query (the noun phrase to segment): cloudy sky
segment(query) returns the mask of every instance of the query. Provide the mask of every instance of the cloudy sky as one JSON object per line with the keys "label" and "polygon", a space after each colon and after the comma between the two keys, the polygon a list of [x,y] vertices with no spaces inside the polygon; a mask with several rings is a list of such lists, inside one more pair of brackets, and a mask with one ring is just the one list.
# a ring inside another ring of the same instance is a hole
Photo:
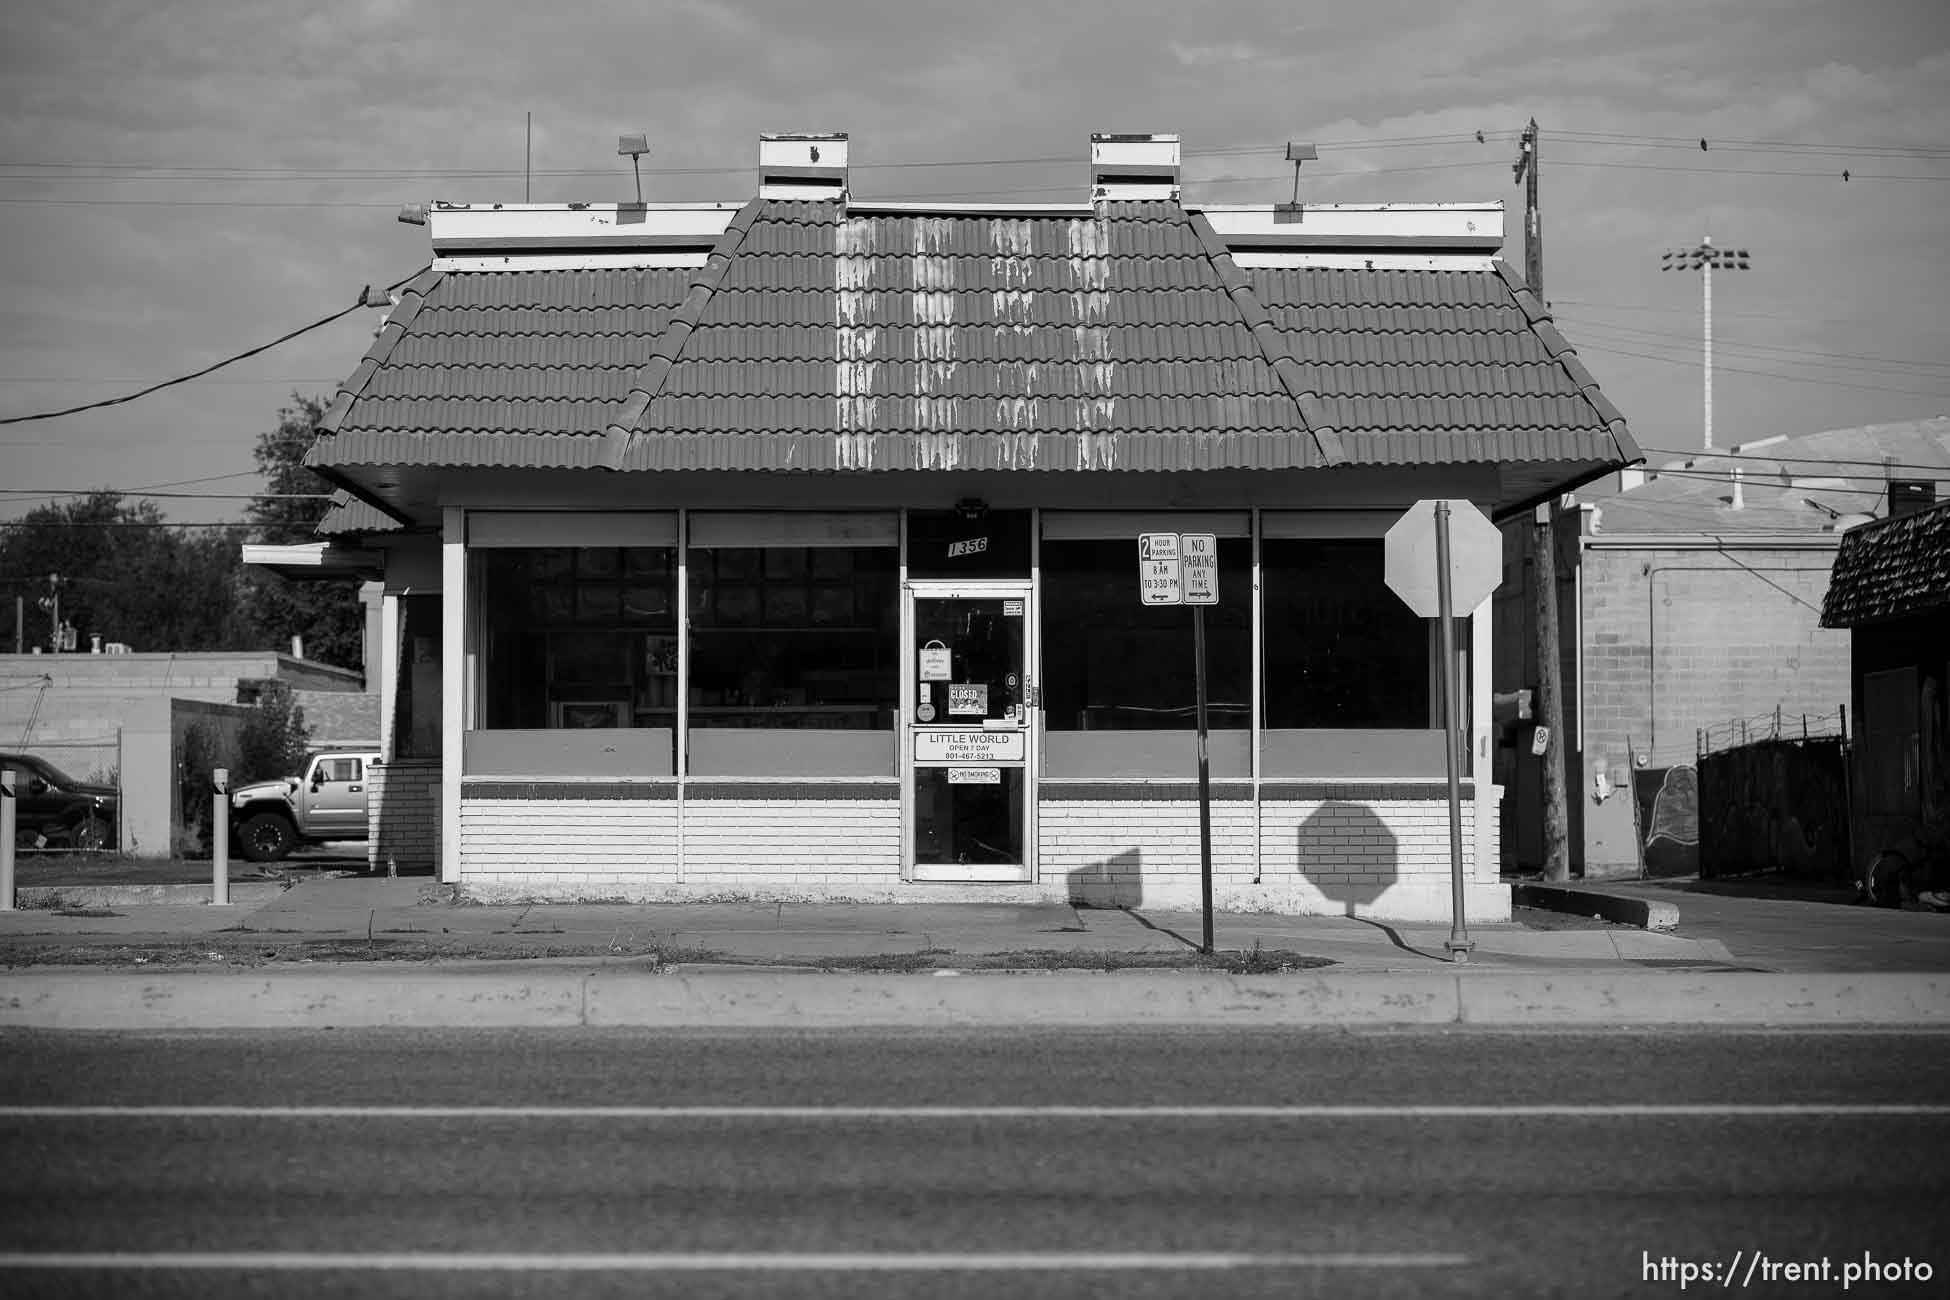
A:
{"label": "cloudy sky", "polygon": [[[536,201],[621,200],[634,192],[617,134],[647,131],[646,199],[741,199],[753,193],[757,134],[770,129],[850,131],[855,193],[875,197],[1080,199],[1091,131],[1177,131],[1185,140],[1187,202],[1275,202],[1291,192],[1286,140],[1317,141],[1301,190],[1313,202],[1506,201],[1510,260],[1521,266],[1521,190],[1511,180],[1517,130],[1533,115],[1542,127],[1546,289],[1561,325],[1649,450],[1701,446],[1701,298],[1698,274],[1660,274],[1661,252],[1712,240],[1752,250],[1752,270],[1715,275],[1715,444],[1950,413],[1950,8],[1940,0],[1508,0],[1168,3],[1141,0],[513,3],[451,0],[81,0],[6,7],[0,30],[0,419],[118,396],[260,345],[351,305],[364,285],[402,280],[429,260],[425,229],[396,223],[404,202],[521,200],[527,114]],[[378,313],[364,310],[234,367],[119,407],[0,427],[0,520],[47,499],[30,493],[99,487],[249,494],[254,441],[293,392],[327,395],[369,344]],[[238,518],[243,501],[161,497],[166,514],[185,523]]]}

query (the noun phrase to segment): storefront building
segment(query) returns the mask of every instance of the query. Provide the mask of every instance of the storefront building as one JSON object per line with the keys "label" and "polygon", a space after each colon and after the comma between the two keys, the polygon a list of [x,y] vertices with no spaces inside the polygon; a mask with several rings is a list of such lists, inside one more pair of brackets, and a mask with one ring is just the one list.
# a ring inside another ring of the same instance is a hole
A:
{"label": "storefront building", "polygon": [[[1201,208],[1180,203],[1175,137],[1095,137],[1089,202],[1062,206],[865,203],[848,193],[844,136],[763,139],[758,199],[681,207],[435,206],[426,215],[435,251],[330,409],[310,462],[350,494],[334,536],[386,557],[386,749],[374,858],[430,817],[440,876],[477,897],[964,899],[1195,907],[1201,877],[1191,611],[1139,601],[1140,533],[1212,534],[1217,540],[1220,600],[1206,611],[1215,900],[1219,906],[1433,919],[1449,914],[1449,845],[1436,634],[1384,585],[1381,535],[1418,498],[1465,498],[1494,516],[1520,511],[1638,456],[1621,422],[1534,299],[1499,260],[1501,206]],[[1497,790],[1488,782],[1490,618],[1462,610],[1465,860],[1472,917],[1508,917],[1495,846]]]}

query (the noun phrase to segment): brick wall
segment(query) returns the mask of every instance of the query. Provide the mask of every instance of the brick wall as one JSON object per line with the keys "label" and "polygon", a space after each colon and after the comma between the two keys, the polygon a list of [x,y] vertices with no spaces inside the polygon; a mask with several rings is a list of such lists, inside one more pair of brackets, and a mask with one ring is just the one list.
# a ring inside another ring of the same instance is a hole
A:
{"label": "brick wall", "polygon": [[1635,755],[1644,754],[1651,769],[1694,764],[1700,729],[1723,727],[1732,719],[1769,717],[1779,708],[1785,729],[1797,735],[1802,714],[1831,716],[1849,697],[1849,648],[1846,634],[1817,626],[1833,556],[1828,550],[1743,548],[1736,554],[1649,547],[1588,549],[1583,556],[1582,645],[1582,759],[1572,794],[1585,808],[1581,861],[1588,875],[1637,871],[1628,811],[1616,814],[1617,827],[1591,811],[1593,768],[1602,765],[1611,780],[1635,768]]}
{"label": "brick wall", "polygon": [[[682,881],[676,869],[677,806],[674,800],[468,798],[462,806],[463,884],[473,898],[730,897],[926,902],[1065,902],[1175,910],[1199,907],[1201,887],[1199,817],[1196,799],[1174,798],[1048,798],[1038,809],[1039,882],[1026,886],[902,883],[899,800],[883,798],[698,798],[684,804]],[[1261,858],[1255,873],[1253,804],[1235,790],[1212,806],[1215,906],[1226,910],[1307,912],[1446,922],[1450,905],[1447,804],[1442,798],[1333,798],[1268,802],[1261,806]],[[1473,920],[1508,920],[1510,891],[1497,881],[1494,855],[1478,870],[1473,833],[1473,804],[1464,803],[1464,858]]]}
{"label": "brick wall", "polygon": [[842,890],[898,885],[900,877],[900,808],[898,799],[690,799],[684,806],[684,879],[689,885],[791,892],[812,887]]}
{"label": "brick wall", "polygon": [[[1214,905],[1219,909],[1370,916],[1406,920],[1447,921],[1451,896],[1447,802],[1442,798],[1361,797],[1266,801],[1260,806],[1260,854],[1255,873],[1252,803],[1215,797],[1212,807]],[[1186,909],[1200,906],[1201,876],[1198,806],[1195,799],[1079,800],[1051,798],[1040,805],[1038,832],[1041,877],[1046,891],[1093,905]],[[1462,811],[1466,909],[1474,920],[1508,920],[1510,891],[1498,880],[1495,853],[1479,864],[1476,854],[1474,804],[1466,799]]]}
{"label": "brick wall", "polygon": [[632,889],[677,881],[676,803],[671,799],[552,799],[466,798],[461,805],[462,878],[470,893],[485,900],[504,895],[598,898],[628,895]]}
{"label": "brick wall", "polygon": [[384,871],[389,858],[401,868],[437,866],[439,823],[438,789],[441,778],[440,760],[394,760],[369,768],[368,833],[368,862],[375,871]]}
{"label": "brick wall", "polygon": [[1583,694],[1585,766],[1600,758],[1628,762],[1627,743],[1648,753],[1652,767],[1694,761],[1698,729],[1779,710],[1798,727],[1801,714],[1831,713],[1848,699],[1849,648],[1846,633],[1818,627],[1832,556],[1828,552],[1742,550],[1736,558],[1706,551],[1589,550],[1584,557]]}
{"label": "brick wall", "polygon": [[[1068,898],[1098,906],[1179,906],[1200,904],[1201,846],[1197,799],[1115,799],[1072,801],[1056,797],[1044,799],[1038,810],[1039,873],[1048,885],[1061,888]],[[1250,884],[1254,874],[1252,803],[1243,799],[1220,799],[1215,793],[1211,814],[1215,890]]]}

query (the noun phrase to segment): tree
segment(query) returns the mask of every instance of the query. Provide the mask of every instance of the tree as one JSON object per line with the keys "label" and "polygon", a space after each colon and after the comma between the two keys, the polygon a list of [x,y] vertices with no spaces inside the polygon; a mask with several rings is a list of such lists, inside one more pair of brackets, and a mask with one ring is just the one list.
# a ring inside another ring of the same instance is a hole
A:
{"label": "tree", "polygon": [[[364,612],[355,580],[295,582],[275,575],[253,573],[246,579],[239,598],[244,622],[257,644],[283,645],[294,634],[302,638],[307,658],[348,668],[363,667]],[[279,409],[277,427],[260,435],[253,457],[266,482],[265,491],[246,507],[253,542],[283,546],[317,541],[317,526],[330,508],[331,485],[302,463],[314,440],[325,409],[322,400],[293,394],[291,405]]]}
{"label": "tree", "polygon": [[22,643],[52,650],[56,598],[60,623],[74,627],[76,649],[87,650],[95,637],[145,650],[188,651],[242,648],[243,633],[235,617],[235,583],[239,568],[237,528],[211,528],[187,532],[168,527],[153,502],[130,503],[113,490],[102,490],[62,503],[40,507],[0,530],[0,579],[8,593],[24,597]]}

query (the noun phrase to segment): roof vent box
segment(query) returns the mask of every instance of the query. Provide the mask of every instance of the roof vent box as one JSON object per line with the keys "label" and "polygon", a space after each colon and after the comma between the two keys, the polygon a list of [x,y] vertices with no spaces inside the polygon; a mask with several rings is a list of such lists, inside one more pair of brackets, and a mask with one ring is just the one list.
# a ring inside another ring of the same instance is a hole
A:
{"label": "roof vent box", "polygon": [[1127,134],[1093,133],[1091,141],[1091,194],[1094,202],[1143,201],[1177,201],[1180,195],[1181,142],[1177,134]]}
{"label": "roof vent box", "polygon": [[759,197],[766,199],[837,201],[845,199],[848,181],[848,135],[844,133],[810,134],[762,133],[759,148]]}

